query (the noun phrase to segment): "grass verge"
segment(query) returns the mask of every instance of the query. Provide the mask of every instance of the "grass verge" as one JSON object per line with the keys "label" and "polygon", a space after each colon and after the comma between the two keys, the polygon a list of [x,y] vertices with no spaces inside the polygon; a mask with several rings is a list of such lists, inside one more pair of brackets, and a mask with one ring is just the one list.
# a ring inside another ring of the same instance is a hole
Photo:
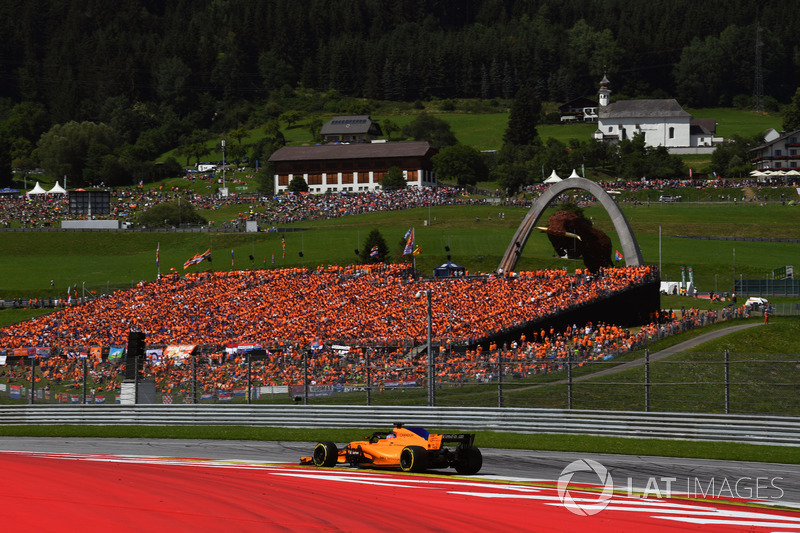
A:
{"label": "grass verge", "polygon": [[[527,434],[478,431],[475,444],[483,448],[523,449],[535,451],[557,451],[713,459],[733,461],[743,461],[800,464],[800,457],[794,447],[785,447],[723,442],[704,442],[669,440],[602,437],[581,435]],[[326,439],[341,443],[361,439],[376,429],[327,429],[206,426],[103,426],[55,425],[51,426],[0,426],[0,436],[136,438],[153,439],[209,439],[230,440],[315,442]]]}

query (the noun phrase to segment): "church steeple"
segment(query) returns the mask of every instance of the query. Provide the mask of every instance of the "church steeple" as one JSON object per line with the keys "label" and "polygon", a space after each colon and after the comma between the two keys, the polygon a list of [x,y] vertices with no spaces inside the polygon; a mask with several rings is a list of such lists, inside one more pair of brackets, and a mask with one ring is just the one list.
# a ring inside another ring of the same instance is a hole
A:
{"label": "church steeple", "polygon": [[610,101],[610,96],[611,90],[607,87],[611,84],[604,73],[603,79],[600,81],[599,98],[599,106],[602,107],[609,105]]}

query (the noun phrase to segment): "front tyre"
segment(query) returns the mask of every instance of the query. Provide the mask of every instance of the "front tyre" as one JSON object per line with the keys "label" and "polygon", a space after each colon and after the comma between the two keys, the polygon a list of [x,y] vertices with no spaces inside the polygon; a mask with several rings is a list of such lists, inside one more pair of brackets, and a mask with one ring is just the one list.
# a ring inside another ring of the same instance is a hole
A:
{"label": "front tyre", "polygon": [[332,467],[336,465],[338,458],[338,450],[335,444],[324,440],[316,445],[313,452],[313,461],[316,467]]}
{"label": "front tyre", "polygon": [[405,472],[411,472],[416,473],[423,472],[427,469],[428,463],[428,453],[426,449],[420,446],[407,446],[402,451],[400,457],[400,463],[401,469]]}
{"label": "front tyre", "polygon": [[459,459],[453,465],[459,474],[470,475],[477,473],[482,468],[482,455],[480,450],[476,447],[460,449]]}

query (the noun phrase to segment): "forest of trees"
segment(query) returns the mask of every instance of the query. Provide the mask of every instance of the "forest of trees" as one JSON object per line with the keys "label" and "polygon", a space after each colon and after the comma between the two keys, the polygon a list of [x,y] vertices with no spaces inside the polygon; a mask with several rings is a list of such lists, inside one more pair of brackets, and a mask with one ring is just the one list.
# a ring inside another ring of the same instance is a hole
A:
{"label": "forest of trees", "polygon": [[[683,105],[702,107],[749,105],[755,83],[756,27],[761,26],[762,77],[767,106],[787,104],[800,84],[800,45],[794,34],[800,22],[800,12],[792,2],[773,0],[649,0],[394,0],[171,0],[10,0],[0,3],[0,23],[4,37],[0,43],[0,142],[5,147],[1,159],[11,158],[17,165],[40,164],[37,150],[41,137],[57,124],[103,140],[82,156],[96,171],[112,169],[124,180],[151,178],[154,170],[143,163],[178,145],[188,158],[207,134],[270,122],[288,111],[282,102],[300,88],[367,99],[405,101],[460,98],[509,99],[527,85],[540,101],[561,102],[579,96],[593,96],[604,73],[612,80],[615,97],[676,97]],[[324,105],[324,99],[309,99],[308,106]],[[83,126],[87,122],[107,125],[107,129]]]}

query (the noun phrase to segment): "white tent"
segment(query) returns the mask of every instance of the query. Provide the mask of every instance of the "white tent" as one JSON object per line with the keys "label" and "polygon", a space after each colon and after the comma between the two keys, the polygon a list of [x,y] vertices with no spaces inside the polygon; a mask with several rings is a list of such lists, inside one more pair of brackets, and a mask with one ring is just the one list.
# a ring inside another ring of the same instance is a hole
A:
{"label": "white tent", "polygon": [[574,168],[571,175],[570,175],[568,179],[573,178],[580,178],[581,176],[577,174],[576,170]]}
{"label": "white tent", "polygon": [[47,190],[46,192],[41,186],[37,180],[35,187],[32,190],[27,192],[26,195],[30,196],[31,195],[35,195],[46,194]]}
{"label": "white tent", "polygon": [[555,170],[553,170],[550,176],[546,179],[545,179],[544,183],[556,183],[562,181],[562,180],[557,174]]}
{"label": "white tent", "polygon": [[47,194],[67,194],[67,192],[56,180],[56,184],[48,191],[47,190]]}

